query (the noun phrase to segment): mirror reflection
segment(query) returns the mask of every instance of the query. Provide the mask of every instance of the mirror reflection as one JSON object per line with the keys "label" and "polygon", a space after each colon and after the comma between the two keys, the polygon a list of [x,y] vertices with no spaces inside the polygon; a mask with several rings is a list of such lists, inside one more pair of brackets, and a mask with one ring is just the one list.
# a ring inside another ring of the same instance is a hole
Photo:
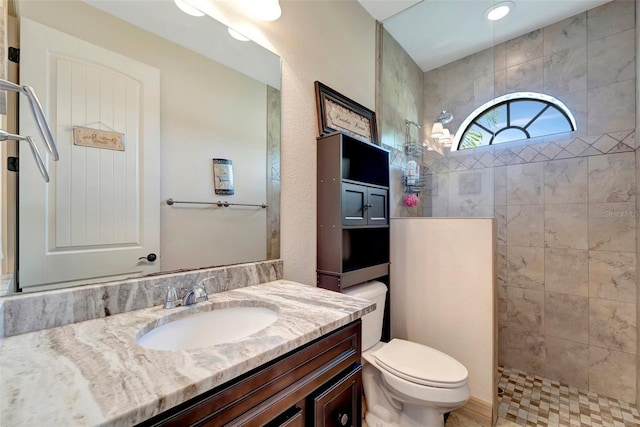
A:
{"label": "mirror reflection", "polygon": [[[52,182],[44,185],[34,163],[24,156],[18,176],[3,175],[3,215],[6,230],[19,230],[15,239],[12,232],[3,232],[3,289],[26,291],[51,289],[162,272],[279,258],[279,235],[280,58],[252,42],[233,39],[228,29],[208,16],[194,17],[181,12],[172,1],[18,1],[13,3],[22,51],[18,80],[35,88],[49,119],[60,151],[60,161],[47,165]],[[224,186],[214,180],[214,159],[225,159]],[[20,104],[20,133],[35,134],[23,110]],[[168,198],[189,203],[167,204]],[[9,123],[17,117],[9,110]],[[112,147],[100,143],[117,140]]]}

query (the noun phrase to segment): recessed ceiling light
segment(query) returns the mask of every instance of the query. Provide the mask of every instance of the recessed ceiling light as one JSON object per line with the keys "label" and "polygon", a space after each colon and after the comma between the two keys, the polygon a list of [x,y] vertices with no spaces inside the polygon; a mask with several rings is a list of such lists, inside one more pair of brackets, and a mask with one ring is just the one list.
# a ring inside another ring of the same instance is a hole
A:
{"label": "recessed ceiling light", "polygon": [[511,1],[503,1],[495,4],[486,11],[485,14],[486,18],[490,20],[495,21],[503,18],[515,7],[515,3]]}
{"label": "recessed ceiling light", "polygon": [[177,7],[185,13],[192,16],[200,17],[206,15],[198,9],[193,6],[192,6],[185,1],[183,0],[174,0],[175,3]]}

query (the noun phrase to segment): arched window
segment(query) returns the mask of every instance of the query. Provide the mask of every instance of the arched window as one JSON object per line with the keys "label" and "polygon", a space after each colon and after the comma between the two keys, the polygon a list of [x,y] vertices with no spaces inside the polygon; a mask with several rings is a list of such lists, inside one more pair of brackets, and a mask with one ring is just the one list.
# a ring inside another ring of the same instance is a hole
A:
{"label": "arched window", "polygon": [[505,95],[488,102],[477,109],[464,120],[456,133],[451,149],[453,151],[485,146],[567,132],[576,131],[576,122],[569,109],[560,100],[548,95],[531,92],[518,92]]}

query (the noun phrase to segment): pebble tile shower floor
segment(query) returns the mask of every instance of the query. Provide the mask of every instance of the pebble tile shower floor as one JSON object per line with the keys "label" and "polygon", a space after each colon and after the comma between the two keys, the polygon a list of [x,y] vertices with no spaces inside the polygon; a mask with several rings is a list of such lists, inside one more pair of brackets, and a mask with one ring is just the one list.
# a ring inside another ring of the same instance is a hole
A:
{"label": "pebble tile shower floor", "polygon": [[605,427],[640,427],[640,414],[637,407],[627,402],[598,395],[598,394],[537,376],[530,375],[520,370],[500,367],[499,372],[500,378],[499,385],[505,392],[500,398],[498,416],[521,426],[544,426],[563,427],[582,426]]}

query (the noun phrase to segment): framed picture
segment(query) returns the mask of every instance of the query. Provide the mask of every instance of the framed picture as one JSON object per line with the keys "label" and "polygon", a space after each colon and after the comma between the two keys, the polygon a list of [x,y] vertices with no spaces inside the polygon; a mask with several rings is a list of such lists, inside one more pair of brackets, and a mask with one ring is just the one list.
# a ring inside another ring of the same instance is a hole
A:
{"label": "framed picture", "polygon": [[232,161],[228,159],[218,159],[214,158],[213,161],[214,183],[215,194],[224,195],[233,195],[234,193],[233,173],[232,166]]}
{"label": "framed picture", "polygon": [[374,112],[333,90],[320,82],[316,81],[315,84],[318,118],[319,132],[321,136],[332,131],[340,131],[351,136],[374,144],[379,145],[377,131],[376,117]]}

